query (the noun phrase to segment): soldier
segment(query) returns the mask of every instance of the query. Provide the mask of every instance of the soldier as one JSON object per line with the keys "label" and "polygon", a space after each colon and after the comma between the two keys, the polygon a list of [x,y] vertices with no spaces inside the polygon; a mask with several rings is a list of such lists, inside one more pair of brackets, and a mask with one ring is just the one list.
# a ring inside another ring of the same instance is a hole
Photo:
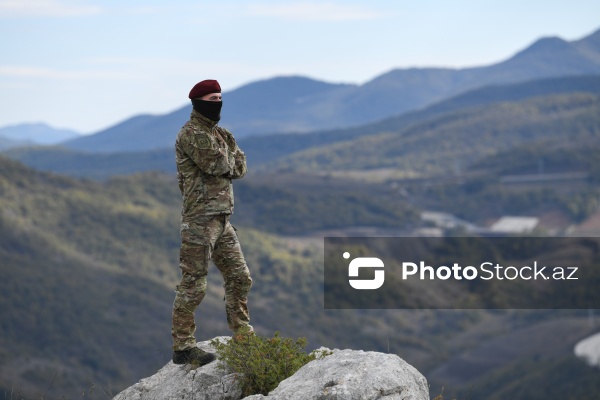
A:
{"label": "soldier", "polygon": [[173,360],[174,364],[186,364],[203,365],[215,360],[215,355],[196,348],[194,312],[206,294],[208,263],[211,258],[224,277],[226,312],[229,328],[235,333],[241,329],[253,330],[249,322],[249,314],[247,306],[247,296],[252,283],[235,230],[229,221],[234,205],[234,200],[231,180],[243,177],[247,171],[245,154],[237,145],[233,135],[227,130],[218,126],[222,104],[221,89],[217,80],[204,80],[194,86],[189,94],[193,107],[190,119],[179,131],[175,145],[179,187],[183,197],[181,232],[180,267],[182,271],[182,279],[176,290],[172,316]]}

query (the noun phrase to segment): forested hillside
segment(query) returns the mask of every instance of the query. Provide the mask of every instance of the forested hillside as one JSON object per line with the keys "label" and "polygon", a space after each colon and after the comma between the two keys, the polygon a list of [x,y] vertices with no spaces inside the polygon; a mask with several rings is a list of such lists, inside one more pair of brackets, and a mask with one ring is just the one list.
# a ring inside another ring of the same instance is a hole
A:
{"label": "forested hillside", "polygon": [[553,95],[575,93],[583,93],[600,94],[600,76],[576,76],[542,79],[511,84],[486,86],[482,88],[471,90],[416,111],[409,112],[373,123],[345,129],[322,131],[293,135],[270,135],[241,139],[240,146],[245,149],[249,161],[254,165],[265,164],[284,157],[290,154],[311,148],[319,148],[339,142],[354,140],[360,137],[373,135],[386,132],[399,131],[409,126],[432,119],[441,115],[467,108],[479,107],[496,103],[517,102],[532,98]]}
{"label": "forested hillside", "polygon": [[472,163],[519,145],[537,141],[541,145],[546,141],[559,141],[563,143],[596,138],[600,135],[600,97],[596,95],[575,93],[540,97],[517,102],[507,102],[463,109],[405,126],[390,126],[381,133],[295,153],[269,167],[273,169],[313,171],[357,170],[391,168],[421,176],[452,172],[456,166],[464,168]]}
{"label": "forested hillside", "polygon": [[[21,393],[28,398],[38,398],[50,387],[47,398],[75,398],[93,388],[98,395],[106,397],[156,370],[171,357],[170,317],[174,286],[178,279],[179,216],[180,198],[175,180],[171,177],[153,174],[114,179],[105,183],[78,180],[34,171],[12,161],[0,157],[0,267],[3,278],[0,282],[2,318],[0,325],[0,387],[3,393]],[[309,286],[306,281],[317,281],[322,273],[315,266],[320,257],[314,245],[291,245],[256,231],[242,230],[242,241],[256,281],[253,296],[255,300],[253,323],[260,333],[295,327],[301,335],[309,316],[298,318],[280,314],[293,293],[314,292],[319,286]],[[228,333],[224,312],[222,282],[215,268],[210,275],[209,293],[202,306],[202,327],[199,338],[207,338]],[[271,303],[280,305],[272,310]]]}
{"label": "forested hillside", "polygon": [[[101,183],[38,172],[0,157],[0,267],[3,278],[0,282],[2,318],[0,322],[0,390],[13,398],[55,398],[108,397],[158,369],[170,358],[170,315],[174,285],[178,278],[177,260],[180,198],[174,177],[152,174],[117,178]],[[323,310],[322,291],[323,272],[321,242],[313,238],[275,237],[240,224],[240,237],[254,281],[250,303],[253,324],[260,334],[269,335],[278,329],[286,336],[307,336],[312,348],[322,346],[396,352],[427,375],[433,391],[464,394],[473,383],[489,389],[509,380],[514,391],[526,387],[535,376],[525,373],[519,381],[507,369],[528,365],[534,369],[551,361],[572,363],[571,346],[594,328],[586,325],[586,314],[576,312],[400,310]],[[222,281],[215,267],[209,273],[209,292],[199,311],[199,340],[228,333],[222,302]],[[553,368],[546,371],[555,375],[553,393],[565,393],[575,378],[584,393],[594,385],[589,375],[594,371],[582,368],[577,378]],[[544,354],[544,346],[532,346],[525,332],[536,330],[535,343],[544,343],[556,336],[547,324],[575,333],[555,345],[552,354]],[[467,356],[479,372],[475,375],[449,373]],[[520,350],[501,358],[503,345]],[[305,207],[310,210],[310,198],[297,198]],[[323,209],[333,212],[334,203]],[[300,189],[311,187],[309,179]],[[503,343],[497,350],[492,343]]]}

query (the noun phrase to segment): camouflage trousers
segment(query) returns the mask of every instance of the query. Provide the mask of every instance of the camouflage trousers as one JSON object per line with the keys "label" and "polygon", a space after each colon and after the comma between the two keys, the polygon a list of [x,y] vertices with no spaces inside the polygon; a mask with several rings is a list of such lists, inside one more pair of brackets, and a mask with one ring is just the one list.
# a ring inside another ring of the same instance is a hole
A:
{"label": "camouflage trousers", "polygon": [[252,331],[247,304],[247,296],[252,283],[248,268],[245,262],[235,230],[229,222],[229,215],[217,215],[197,218],[192,222],[183,222],[181,228],[180,267],[182,271],[182,278],[180,284],[176,288],[176,295],[173,306],[172,325],[173,350],[185,350],[196,346],[194,312],[205,296],[207,285],[208,261],[212,259],[224,278],[225,298],[225,305],[228,325],[231,330],[235,332],[241,328],[248,328]]}

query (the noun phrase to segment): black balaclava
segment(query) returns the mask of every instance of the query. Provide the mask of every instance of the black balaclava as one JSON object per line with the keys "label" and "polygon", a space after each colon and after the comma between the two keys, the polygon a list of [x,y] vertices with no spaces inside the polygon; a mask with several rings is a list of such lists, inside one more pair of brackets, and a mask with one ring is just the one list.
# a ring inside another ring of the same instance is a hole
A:
{"label": "black balaclava", "polygon": [[192,99],[193,109],[195,110],[204,116],[216,122],[220,121],[220,114],[222,106],[222,101],[209,101],[198,99]]}

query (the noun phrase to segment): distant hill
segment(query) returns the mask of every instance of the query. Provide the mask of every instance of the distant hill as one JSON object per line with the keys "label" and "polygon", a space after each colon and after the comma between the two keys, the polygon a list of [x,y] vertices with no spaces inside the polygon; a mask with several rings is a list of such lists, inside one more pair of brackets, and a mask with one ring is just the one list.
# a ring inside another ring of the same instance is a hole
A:
{"label": "distant hill", "polygon": [[2,136],[0,136],[0,151],[7,150],[13,148],[27,146],[31,144],[31,142],[23,140],[24,141],[10,139]]}
{"label": "distant hill", "polygon": [[585,93],[600,94],[600,75],[541,79],[514,84],[492,85],[469,91],[434,104],[421,110],[409,112],[374,123],[351,128],[292,135],[278,134],[239,139],[240,146],[246,151],[249,162],[253,165],[265,164],[277,159],[283,158],[290,154],[310,148],[318,148],[339,142],[352,140],[364,136],[393,131],[398,131],[414,124],[454,111],[470,107],[483,106],[487,104],[518,101],[534,97],[557,94],[576,93]]}
{"label": "distant hill", "polygon": [[355,139],[297,152],[262,168],[271,170],[322,171],[374,170],[385,168],[419,176],[429,176],[439,174],[453,174],[472,163],[522,144],[537,142],[542,146],[544,142],[558,140],[566,143],[600,137],[600,95],[585,93],[573,93],[542,96],[515,102],[504,102],[465,108],[446,113],[407,125],[399,125],[394,121],[388,121],[387,128],[374,135],[362,136]]}
{"label": "distant hill", "polygon": [[[224,104],[222,125],[231,129],[239,139],[251,135],[274,133],[303,132],[346,127],[369,123],[423,107],[466,91],[487,85],[513,83],[549,77],[600,74],[600,30],[585,38],[570,42],[555,37],[541,39],[507,60],[490,66],[460,69],[426,68],[396,69],[379,76],[361,85],[346,85],[325,83],[302,77],[280,77],[252,83],[224,94]],[[141,151],[171,146],[178,130],[189,117],[191,106],[187,105],[167,115],[142,115],[134,117],[93,135],[66,142],[63,144],[72,149],[94,152]]]}
{"label": "distant hill", "polygon": [[159,171],[172,174],[176,173],[174,149],[169,148],[139,152],[99,153],[87,153],[56,146],[20,146],[4,152],[4,155],[12,159],[17,160],[29,166],[40,170],[78,177],[83,177],[95,179],[106,179],[113,176],[152,171]]}
{"label": "distant hill", "polygon": [[[249,84],[231,92],[224,94],[224,105],[222,115],[222,125],[233,129],[237,136],[276,131],[293,131],[310,130],[314,125],[309,114],[300,119],[296,112],[298,104],[303,98],[323,92],[347,88],[352,85],[331,84],[302,77],[280,77]],[[64,142],[62,145],[71,149],[92,152],[140,151],[168,147],[172,147],[177,133],[183,124],[188,120],[192,109],[191,104],[166,115],[141,115],[133,117],[95,134]],[[184,100],[187,94],[183,94]]]}
{"label": "distant hill", "polygon": [[53,145],[68,140],[77,138],[82,135],[72,130],[54,128],[46,124],[40,123],[29,123],[27,124],[20,124],[2,127],[0,129],[0,136],[9,139],[20,142],[27,142],[32,144],[47,145]]}
{"label": "distant hill", "polygon": [[[336,143],[385,132],[396,132],[415,124],[448,113],[462,109],[496,103],[516,101],[553,94],[580,93],[600,94],[600,76],[581,76],[577,77],[551,78],[515,84],[495,85],[473,90],[440,102],[421,110],[410,112],[378,122],[352,128],[291,135],[283,134],[256,136],[241,139],[237,141],[247,154],[250,169],[254,170],[261,165],[274,162],[291,154],[311,148],[318,149]],[[32,147],[13,149],[5,155],[38,169],[76,176],[96,178],[100,179],[117,175],[156,170],[171,173],[175,172],[173,145],[163,149],[141,152],[119,153],[87,153],[56,147]]]}

